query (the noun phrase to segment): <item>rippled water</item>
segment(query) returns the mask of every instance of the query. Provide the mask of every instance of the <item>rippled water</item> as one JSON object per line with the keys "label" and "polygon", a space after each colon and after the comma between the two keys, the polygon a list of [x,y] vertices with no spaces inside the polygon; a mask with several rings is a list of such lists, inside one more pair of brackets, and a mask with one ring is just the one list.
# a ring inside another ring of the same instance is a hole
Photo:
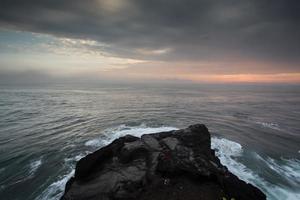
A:
{"label": "rippled water", "polygon": [[0,92],[0,197],[5,200],[16,199],[28,200],[35,199],[59,199],[64,189],[64,185],[74,172],[75,163],[82,157],[122,135],[131,134],[138,136],[142,134],[183,128],[195,123],[202,123],[206,124],[213,136],[212,147],[217,150],[217,154],[223,163],[235,174],[244,180],[254,184],[266,192],[269,200],[279,200],[284,199],[295,200],[300,198],[300,87],[292,86],[206,86],[183,87],[159,86],[86,87],[78,89],[78,87],[18,88],[9,88],[1,87]]}

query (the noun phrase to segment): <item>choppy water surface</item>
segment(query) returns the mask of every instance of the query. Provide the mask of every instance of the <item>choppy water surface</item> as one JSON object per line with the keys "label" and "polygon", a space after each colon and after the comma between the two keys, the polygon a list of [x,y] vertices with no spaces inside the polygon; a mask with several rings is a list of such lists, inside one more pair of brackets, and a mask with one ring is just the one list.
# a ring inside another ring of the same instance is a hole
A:
{"label": "choppy water surface", "polygon": [[6,200],[59,199],[63,191],[65,183],[73,174],[76,161],[87,154],[123,135],[130,134],[139,136],[143,134],[182,128],[195,123],[205,123],[213,135],[212,148],[216,149],[221,162],[242,179],[259,187],[265,192],[270,200],[300,200],[300,88],[295,86],[229,86],[157,87],[110,86],[110,87],[77,88],[73,87],[30,88],[9,88],[1,87],[0,92],[0,198]]}

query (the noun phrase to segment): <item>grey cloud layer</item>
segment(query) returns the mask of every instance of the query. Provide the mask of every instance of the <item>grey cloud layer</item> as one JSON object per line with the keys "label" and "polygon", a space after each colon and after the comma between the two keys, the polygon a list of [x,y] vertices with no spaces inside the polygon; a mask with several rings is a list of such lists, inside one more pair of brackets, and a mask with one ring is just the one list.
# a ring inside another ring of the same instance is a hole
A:
{"label": "grey cloud layer", "polygon": [[[96,40],[111,45],[105,50],[115,55],[127,57],[171,61],[192,60],[196,61],[253,59],[263,61],[291,63],[293,68],[298,68],[300,61],[300,0],[188,0],[84,0],[0,0],[0,26],[22,30],[52,34],[56,36]],[[145,54],[142,50],[151,51],[170,48],[169,52],[158,54]]]}

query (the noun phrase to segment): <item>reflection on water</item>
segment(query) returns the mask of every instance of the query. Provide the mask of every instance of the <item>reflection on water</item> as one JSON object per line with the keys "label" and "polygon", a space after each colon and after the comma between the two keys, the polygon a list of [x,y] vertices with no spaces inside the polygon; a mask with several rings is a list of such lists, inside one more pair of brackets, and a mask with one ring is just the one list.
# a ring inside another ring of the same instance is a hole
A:
{"label": "reflection on water", "polygon": [[63,191],[65,182],[73,175],[75,163],[80,158],[124,134],[132,134],[136,135],[185,127],[194,123],[202,123],[206,124],[214,137],[212,146],[216,149],[223,164],[227,165],[233,172],[245,180],[257,185],[268,194],[269,199],[299,199],[300,149],[300,91],[299,87],[286,86],[282,87],[234,86],[156,87],[141,87],[126,86],[122,87],[82,88],[37,88],[33,89],[7,88],[0,88],[0,196],[6,199],[58,199]]}

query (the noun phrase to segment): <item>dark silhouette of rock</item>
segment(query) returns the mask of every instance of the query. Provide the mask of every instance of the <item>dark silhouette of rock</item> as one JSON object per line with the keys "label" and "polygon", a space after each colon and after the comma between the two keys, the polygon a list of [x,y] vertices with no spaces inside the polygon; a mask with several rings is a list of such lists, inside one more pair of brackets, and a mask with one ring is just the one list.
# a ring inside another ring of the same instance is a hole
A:
{"label": "dark silhouette of rock", "polygon": [[144,135],[140,138],[129,135],[118,139],[114,141],[110,144],[83,158],[77,163],[74,177],[70,179],[66,185],[65,192],[61,199],[64,200],[103,200],[118,199],[127,200],[131,199],[148,200],[195,200],[218,200],[222,198],[240,200],[261,200],[267,198],[258,188],[246,183],[228,171],[226,167],[221,164],[214,151],[210,147],[210,135],[207,128],[203,125],[197,124],[181,130]]}

